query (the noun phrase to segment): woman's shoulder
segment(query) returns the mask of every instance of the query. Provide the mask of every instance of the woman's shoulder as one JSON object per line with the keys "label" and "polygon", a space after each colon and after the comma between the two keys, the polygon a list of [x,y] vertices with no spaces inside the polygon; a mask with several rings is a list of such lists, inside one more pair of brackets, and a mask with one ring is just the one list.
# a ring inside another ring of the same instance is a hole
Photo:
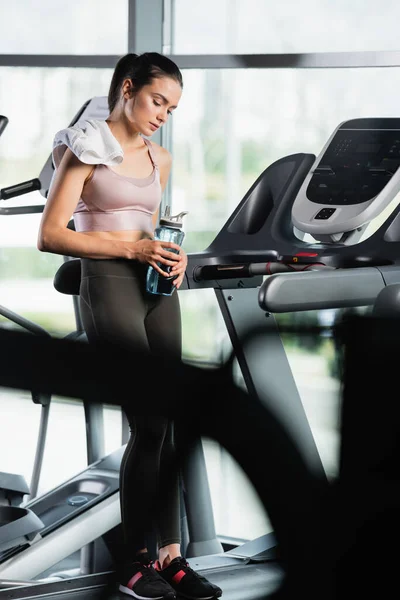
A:
{"label": "woman's shoulder", "polygon": [[55,135],[53,142],[53,148],[52,153],[55,166],[57,168],[66,149],[69,148],[81,162],[93,165],[100,164],[115,165],[121,163],[123,159],[123,151],[119,143],[113,135],[106,121],[94,120],[83,120],[79,121],[74,125],[58,131]]}
{"label": "woman's shoulder", "polygon": [[167,168],[171,166],[172,160],[172,156],[170,152],[165,148],[158,144],[152,141],[148,140],[150,143],[160,168]]}

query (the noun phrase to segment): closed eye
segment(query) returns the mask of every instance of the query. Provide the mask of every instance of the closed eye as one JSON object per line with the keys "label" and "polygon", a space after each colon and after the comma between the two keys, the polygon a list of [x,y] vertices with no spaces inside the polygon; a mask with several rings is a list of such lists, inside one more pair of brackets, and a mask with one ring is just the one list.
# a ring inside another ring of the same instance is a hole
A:
{"label": "closed eye", "polygon": [[[157,102],[157,101],[153,99],[154,106],[155,104],[158,108],[159,106],[160,108],[161,104]],[[167,114],[171,116],[172,115],[172,111],[168,110],[167,113]]]}

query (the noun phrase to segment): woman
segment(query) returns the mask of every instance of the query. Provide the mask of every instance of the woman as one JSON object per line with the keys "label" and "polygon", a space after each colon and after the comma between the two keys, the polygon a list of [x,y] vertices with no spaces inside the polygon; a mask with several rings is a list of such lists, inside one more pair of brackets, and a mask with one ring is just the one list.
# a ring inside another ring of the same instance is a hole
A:
{"label": "woman", "polygon": [[[53,158],[56,169],[41,222],[38,239],[38,250],[80,258],[82,265],[80,300],[82,320],[89,342],[100,343],[109,342],[153,356],[181,357],[181,320],[178,294],[159,296],[148,294],[145,289],[145,278],[149,264],[163,276],[170,276],[157,263],[170,266],[176,288],[181,286],[187,264],[186,253],[174,243],[153,240],[160,203],[171,169],[171,155],[167,150],[147,139],[165,123],[180,101],[183,85],[181,73],[173,61],[157,53],[147,53],[140,55],[128,54],[118,61],[112,78],[108,96],[109,116],[106,121],[86,120],[57,133],[54,141]],[[120,486],[122,525],[124,536],[124,559],[117,567],[121,591],[141,600],[172,599],[178,594],[193,600],[203,600],[220,596],[222,591],[191,569],[181,554],[178,474],[171,468],[175,455],[173,424],[164,416],[135,416],[135,408],[126,403],[123,407],[129,421],[131,434],[121,465]],[[146,539],[150,523],[155,523],[158,537],[158,559],[154,562],[150,559]],[[76,231],[67,228],[72,214]]]}

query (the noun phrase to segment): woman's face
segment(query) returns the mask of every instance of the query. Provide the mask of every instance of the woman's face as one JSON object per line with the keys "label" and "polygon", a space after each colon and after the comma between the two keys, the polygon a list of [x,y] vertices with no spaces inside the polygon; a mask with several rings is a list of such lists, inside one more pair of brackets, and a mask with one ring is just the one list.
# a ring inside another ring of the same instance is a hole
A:
{"label": "woman's face", "polygon": [[138,92],[132,91],[132,87],[128,79],[124,84],[130,90],[128,94],[129,99],[125,106],[125,112],[128,119],[135,129],[146,136],[150,136],[156,132],[168,119],[170,115],[177,107],[182,94],[182,88],[176,80],[166,77],[154,78],[151,83],[141,88]]}

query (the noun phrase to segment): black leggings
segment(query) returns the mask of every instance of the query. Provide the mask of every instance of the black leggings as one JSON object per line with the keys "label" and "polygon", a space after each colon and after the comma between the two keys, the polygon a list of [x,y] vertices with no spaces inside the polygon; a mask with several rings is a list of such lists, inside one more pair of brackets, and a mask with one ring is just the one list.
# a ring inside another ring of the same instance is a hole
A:
{"label": "black leggings", "polygon": [[[97,260],[93,259],[82,259],[82,273],[80,291],[80,305],[82,321],[89,342],[102,343],[110,341],[128,349],[151,355],[181,359],[181,320],[178,293],[174,292],[172,296],[152,296],[145,291],[146,265],[122,259]],[[131,434],[121,463],[120,478],[120,492],[122,524],[127,561],[139,550],[148,546],[150,532],[155,530],[159,548],[172,543],[180,543],[180,511],[178,474],[174,466],[176,461],[173,424],[166,416],[135,416],[140,404],[136,396],[136,408],[127,401],[122,405],[129,423]],[[141,374],[137,373],[137,390],[150,382],[139,383]]]}

